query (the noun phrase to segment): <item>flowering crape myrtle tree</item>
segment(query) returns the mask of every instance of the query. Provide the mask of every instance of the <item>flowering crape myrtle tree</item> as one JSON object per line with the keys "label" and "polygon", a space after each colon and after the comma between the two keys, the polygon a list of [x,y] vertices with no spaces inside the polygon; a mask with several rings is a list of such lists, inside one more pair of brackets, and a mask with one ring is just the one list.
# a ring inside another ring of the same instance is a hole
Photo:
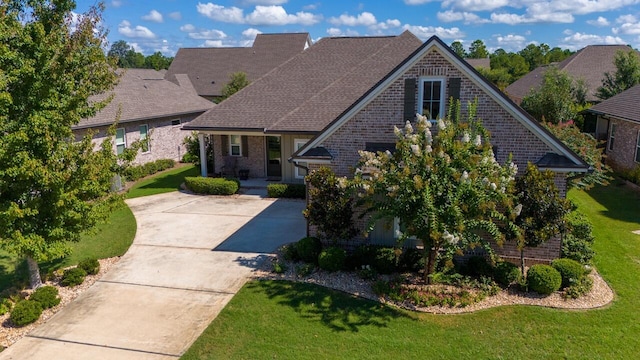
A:
{"label": "flowering crape myrtle tree", "polygon": [[519,237],[519,230],[513,223],[520,206],[513,206],[512,188],[517,167],[510,161],[503,166],[497,163],[488,140],[488,134],[476,117],[476,103],[469,103],[467,121],[460,121],[460,103],[452,101],[447,119],[437,120],[437,134],[432,136],[430,120],[418,114],[416,128],[408,121],[403,130],[395,128],[396,140],[396,152],[374,153],[363,151],[354,179],[354,184],[359,190],[360,200],[365,209],[365,213],[371,214],[370,231],[378,219],[385,218],[398,218],[401,229],[395,234],[400,244],[410,237],[420,240],[424,246],[425,267],[424,278],[428,284],[435,269],[436,259],[439,253],[450,258],[467,247],[482,246],[490,252],[489,239],[501,245],[505,238]]}
{"label": "flowering crape myrtle tree", "polygon": [[41,285],[38,263],[64,257],[70,250],[68,242],[80,240],[81,233],[92,229],[99,222],[105,219],[113,208],[120,203],[120,197],[110,192],[111,180],[119,169],[110,138],[95,150],[89,133],[81,142],[76,140],[71,128],[83,118],[91,117],[109,101],[89,103],[90,96],[103,93],[112,88],[116,79],[115,68],[107,61],[103,48],[105,37],[100,28],[103,5],[99,4],[84,15],[74,16],[75,1],[69,0],[11,0],[0,2],[0,248],[27,259],[31,287],[36,288]]}

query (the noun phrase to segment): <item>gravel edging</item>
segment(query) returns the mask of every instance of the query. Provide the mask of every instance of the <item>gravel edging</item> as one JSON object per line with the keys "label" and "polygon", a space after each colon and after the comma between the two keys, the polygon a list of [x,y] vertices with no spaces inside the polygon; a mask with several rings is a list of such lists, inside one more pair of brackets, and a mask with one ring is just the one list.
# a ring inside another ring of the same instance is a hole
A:
{"label": "gravel edging", "polygon": [[591,291],[578,299],[563,299],[561,292],[556,292],[548,296],[544,296],[531,292],[525,293],[508,289],[502,290],[496,295],[488,297],[481,301],[462,308],[453,308],[436,306],[424,307],[418,307],[411,304],[394,302],[376,295],[372,290],[373,281],[361,279],[353,272],[345,272],[341,271],[332,273],[318,270],[306,277],[298,277],[295,271],[296,263],[285,262],[288,270],[281,274],[272,273],[272,263],[277,257],[272,256],[271,261],[267,260],[253,274],[253,278],[259,280],[283,280],[308,283],[322,286],[366,299],[413,311],[440,314],[455,314],[475,312],[479,310],[502,306],[517,305],[525,305],[538,306],[570,310],[583,310],[601,308],[611,303],[615,297],[614,292],[594,268],[589,275],[593,281],[593,287]]}
{"label": "gravel edging", "polygon": [[[120,257],[113,257],[99,260],[100,266],[100,271],[95,275],[87,275],[83,283],[74,287],[63,287],[59,285],[59,278],[57,278],[43,282],[43,286],[54,286],[59,289],[60,304],[52,308],[44,310],[41,316],[36,322],[20,327],[15,326],[9,319],[10,312],[0,316],[0,346],[4,347],[8,347],[16,342],[26,335],[32,330],[45,322],[75,299],[82,293],[89,288],[105,274],[120,260]],[[24,297],[32,293],[32,290],[29,289],[20,291]]]}

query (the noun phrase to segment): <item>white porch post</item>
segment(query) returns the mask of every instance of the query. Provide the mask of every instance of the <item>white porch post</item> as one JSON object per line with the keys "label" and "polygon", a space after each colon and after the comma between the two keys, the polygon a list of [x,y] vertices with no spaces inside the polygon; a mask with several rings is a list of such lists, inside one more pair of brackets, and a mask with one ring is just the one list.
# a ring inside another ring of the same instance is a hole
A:
{"label": "white porch post", "polygon": [[202,133],[198,133],[199,145],[200,154],[201,176],[203,177],[207,177],[208,173],[207,164],[206,149],[205,144],[204,138],[205,140],[205,135]]}

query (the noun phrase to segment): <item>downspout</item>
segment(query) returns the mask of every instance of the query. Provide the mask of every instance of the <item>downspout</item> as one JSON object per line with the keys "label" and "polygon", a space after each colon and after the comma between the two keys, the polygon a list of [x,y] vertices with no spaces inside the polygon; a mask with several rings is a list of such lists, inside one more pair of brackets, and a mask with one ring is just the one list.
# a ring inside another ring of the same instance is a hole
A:
{"label": "downspout", "polygon": [[[289,157],[288,162],[292,163],[295,167],[305,170],[308,175],[309,172],[309,168],[305,166],[303,166],[299,164],[291,158],[290,159]],[[306,190],[305,193],[305,208],[307,208],[309,204],[309,195],[308,186],[306,181],[306,177],[305,176],[304,182]],[[306,236],[309,237],[310,235],[310,228],[308,219],[306,219]]]}

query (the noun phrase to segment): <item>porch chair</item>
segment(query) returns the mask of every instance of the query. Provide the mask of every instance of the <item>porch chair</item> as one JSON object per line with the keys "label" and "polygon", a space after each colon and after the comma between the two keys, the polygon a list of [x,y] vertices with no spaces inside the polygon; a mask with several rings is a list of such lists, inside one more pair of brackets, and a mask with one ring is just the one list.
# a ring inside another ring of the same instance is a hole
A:
{"label": "porch chair", "polygon": [[236,173],[237,165],[237,157],[235,156],[224,156],[223,159],[224,163],[221,169],[222,176],[230,176],[237,177]]}

